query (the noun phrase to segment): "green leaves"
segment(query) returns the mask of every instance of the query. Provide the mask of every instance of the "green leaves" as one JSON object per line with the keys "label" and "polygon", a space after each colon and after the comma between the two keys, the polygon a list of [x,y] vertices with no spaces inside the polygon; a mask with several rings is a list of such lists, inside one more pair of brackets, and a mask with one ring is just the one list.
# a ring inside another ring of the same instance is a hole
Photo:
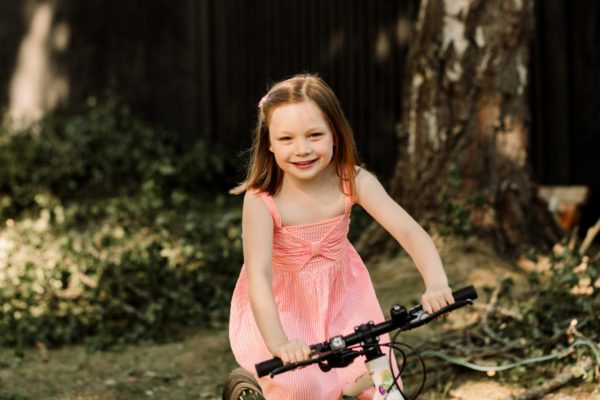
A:
{"label": "green leaves", "polygon": [[9,134],[0,133],[0,285],[0,345],[22,346],[41,341],[51,345],[87,340],[90,344],[101,347],[128,341],[168,339],[183,325],[209,326],[223,320],[227,314],[230,294],[242,262],[240,231],[241,217],[239,199],[226,196],[226,190],[233,185],[231,172],[234,159],[227,152],[198,143],[193,146],[179,144],[174,136],[142,124],[131,115],[127,107],[114,100],[101,103],[94,99],[82,115],[68,118],[48,117],[34,130]]}

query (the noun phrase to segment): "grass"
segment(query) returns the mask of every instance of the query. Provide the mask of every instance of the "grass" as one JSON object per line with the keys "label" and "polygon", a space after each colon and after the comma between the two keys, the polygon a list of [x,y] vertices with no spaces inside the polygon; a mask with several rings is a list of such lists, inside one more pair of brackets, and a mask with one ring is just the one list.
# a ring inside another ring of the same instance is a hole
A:
{"label": "grass", "polygon": [[38,349],[28,349],[23,359],[16,358],[8,348],[0,351],[0,400],[48,399],[61,400],[125,399],[215,399],[219,397],[224,378],[235,364],[229,350],[226,330],[222,329],[197,332],[187,336],[184,340],[174,343],[127,346],[109,351],[91,352],[83,345],[71,346],[49,351],[48,361],[42,361]]}
{"label": "grass", "polygon": [[[49,350],[47,361],[42,361],[43,354],[36,348],[27,349],[23,358],[16,358],[12,349],[0,349],[0,400],[36,400],[41,399],[62,400],[211,399],[220,399],[223,382],[235,363],[229,349],[226,325],[216,329],[190,332],[177,342],[160,344],[141,344],[93,352],[84,344]],[[512,276],[517,283],[523,280],[515,269],[496,257],[491,250],[478,243],[472,242],[438,240],[438,245],[453,287],[458,288],[471,282],[479,289],[487,286],[492,287],[504,276]],[[397,302],[409,306],[417,303],[423,288],[420,278],[408,257],[402,255],[370,266],[371,275],[385,315],[393,303]],[[425,400],[458,399],[463,400],[482,399],[481,394],[487,391],[498,394],[523,389],[516,386],[504,385],[482,374],[468,373],[439,383],[419,398]],[[443,329],[444,323],[434,323],[403,335],[402,340],[413,345],[432,334]],[[592,388],[566,388],[565,394],[574,399],[595,399]],[[404,380],[409,390],[420,384],[420,376]],[[451,314],[453,320],[465,318],[467,311],[459,311]],[[489,400],[497,397],[484,397]]]}

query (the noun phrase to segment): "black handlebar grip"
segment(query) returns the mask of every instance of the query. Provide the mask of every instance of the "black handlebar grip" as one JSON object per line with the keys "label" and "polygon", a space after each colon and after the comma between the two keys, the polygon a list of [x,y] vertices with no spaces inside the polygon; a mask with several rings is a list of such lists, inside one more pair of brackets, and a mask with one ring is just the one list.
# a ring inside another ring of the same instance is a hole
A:
{"label": "black handlebar grip", "polygon": [[283,366],[282,360],[278,358],[274,358],[272,359],[255,364],[255,367],[258,377],[262,377],[268,375],[274,370],[278,368]]}
{"label": "black handlebar grip", "polygon": [[453,297],[456,302],[464,300],[474,300],[478,298],[477,292],[474,286],[472,285],[468,285],[470,286],[465,287],[454,292],[453,293]]}

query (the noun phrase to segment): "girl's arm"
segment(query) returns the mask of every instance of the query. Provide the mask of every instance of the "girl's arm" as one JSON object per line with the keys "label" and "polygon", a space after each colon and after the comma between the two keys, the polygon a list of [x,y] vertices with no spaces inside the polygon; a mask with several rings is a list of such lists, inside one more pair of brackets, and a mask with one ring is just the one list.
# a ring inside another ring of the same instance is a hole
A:
{"label": "girl's arm", "polygon": [[244,199],[242,223],[242,230],[244,261],[248,279],[248,288],[251,306],[254,318],[266,345],[273,355],[280,358],[285,363],[303,360],[309,357],[310,349],[302,341],[290,341],[285,334],[276,305],[272,288],[272,258],[273,220],[265,204],[258,194],[250,192],[246,192]]}
{"label": "girl's arm", "polygon": [[422,306],[429,313],[434,312],[446,305],[454,302],[445,272],[440,257],[430,236],[402,207],[391,198],[376,177],[362,168],[356,177],[357,187],[357,202],[380,224],[394,237],[407,252],[413,260],[424,281],[426,290],[421,299]]}

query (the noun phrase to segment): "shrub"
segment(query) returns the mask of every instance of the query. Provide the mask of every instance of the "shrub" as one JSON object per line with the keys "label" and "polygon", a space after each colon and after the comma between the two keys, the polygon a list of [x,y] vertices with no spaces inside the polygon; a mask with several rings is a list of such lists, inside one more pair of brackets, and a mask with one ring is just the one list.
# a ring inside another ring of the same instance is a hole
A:
{"label": "shrub", "polygon": [[207,326],[222,321],[227,314],[230,293],[241,263],[240,220],[240,199],[228,197],[225,190],[233,185],[233,156],[224,150],[205,146],[201,141],[189,148],[164,131],[149,127],[133,117],[127,107],[115,100],[100,102],[91,99],[83,115],[68,117],[48,117],[33,128],[22,132],[0,132],[0,222],[5,226],[0,232],[0,344],[20,347],[39,341],[52,345],[87,340],[101,346],[120,342],[173,337],[182,325]]}

